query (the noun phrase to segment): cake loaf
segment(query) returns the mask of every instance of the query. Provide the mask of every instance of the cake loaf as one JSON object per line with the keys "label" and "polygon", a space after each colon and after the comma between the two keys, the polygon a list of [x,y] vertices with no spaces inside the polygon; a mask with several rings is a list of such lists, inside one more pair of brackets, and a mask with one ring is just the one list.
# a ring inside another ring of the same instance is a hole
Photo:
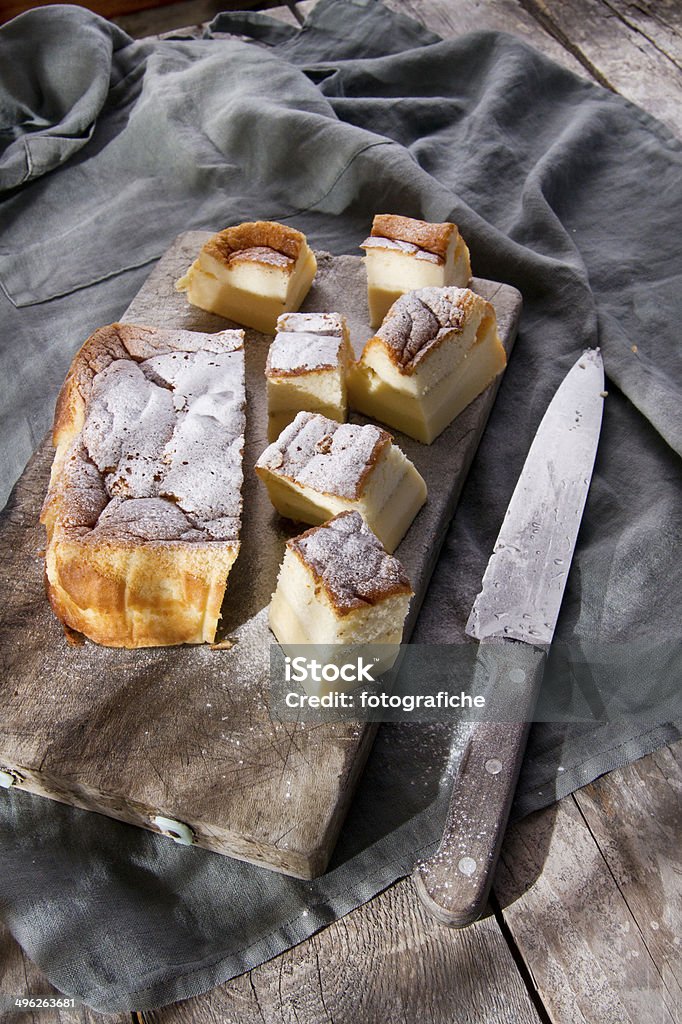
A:
{"label": "cake loaf", "polygon": [[96,330],[75,357],[57,403],[53,435],[56,452],[41,518],[47,529],[46,580],[48,596],[54,612],[65,625],[104,645],[131,648],[213,641],[227,579],[239,549],[245,399],[243,330],[230,330],[214,334],[115,323]]}

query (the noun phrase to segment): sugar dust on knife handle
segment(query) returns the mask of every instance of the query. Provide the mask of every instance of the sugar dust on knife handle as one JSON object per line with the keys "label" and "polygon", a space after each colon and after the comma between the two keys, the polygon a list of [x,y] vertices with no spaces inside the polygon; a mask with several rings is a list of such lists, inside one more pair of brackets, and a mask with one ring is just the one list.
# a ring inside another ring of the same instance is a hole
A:
{"label": "sugar dust on knife handle", "polygon": [[472,724],[454,783],[441,843],[435,855],[415,868],[413,878],[419,897],[435,918],[451,927],[464,927],[478,918],[485,908],[515,790],[533,711],[545,664],[545,650],[512,640],[484,640],[479,648],[472,693],[497,685],[506,688],[512,721],[477,721]]}
{"label": "sugar dust on knife handle", "polygon": [[537,431],[514,492],[467,625],[467,633],[479,640],[472,692],[492,694],[493,720],[473,722],[454,782],[441,843],[434,857],[416,866],[413,877],[421,901],[433,916],[446,925],[462,928],[476,919],[484,910],[510,810],[543,673],[546,655],[552,640],[593,469],[601,425],[604,391],[603,366],[599,350],[589,350],[576,362],[554,396]]}

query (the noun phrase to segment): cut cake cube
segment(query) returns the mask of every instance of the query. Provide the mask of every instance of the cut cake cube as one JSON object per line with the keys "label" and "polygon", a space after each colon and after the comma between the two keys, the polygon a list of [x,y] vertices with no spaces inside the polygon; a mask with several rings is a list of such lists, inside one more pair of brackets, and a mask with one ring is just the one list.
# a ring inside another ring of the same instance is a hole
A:
{"label": "cut cake cube", "polygon": [[288,313],[278,317],[277,333],[268,353],[266,368],[268,411],[268,439],[273,442],[301,409],[316,412],[344,423],[347,416],[347,387],[346,378],[351,354],[348,329],[344,317],[336,313]]}
{"label": "cut cake cube", "polygon": [[506,366],[506,355],[498,334],[494,306],[468,288],[427,288],[405,294],[394,303],[376,335],[368,340],[360,358],[351,368],[349,376],[349,395],[351,407],[424,443],[430,444],[459,413],[485,389]]}
{"label": "cut cake cube", "polygon": [[[343,512],[324,524],[288,541],[276,588],[269,610],[270,627],[281,645],[311,644],[318,645],[389,645],[393,648],[401,642],[404,624],[413,590],[400,560],[387,553],[358,512]],[[391,662],[398,652],[393,649]]]}
{"label": "cut cake cube", "polygon": [[285,312],[298,310],[310,287],[317,269],[315,256],[301,232],[276,222],[255,221],[227,228],[208,240],[187,272],[176,284],[177,290],[186,292],[189,303],[264,333],[274,333],[278,316]]}
{"label": "cut cake cube", "polygon": [[366,251],[365,264],[367,275],[370,323],[373,328],[379,326],[392,304],[405,292],[427,287],[468,286],[471,278],[469,251],[455,224],[449,222],[435,223],[389,214],[380,214],[374,217],[371,234],[360,246]]}
{"label": "cut cake cube", "polygon": [[391,435],[375,425],[340,424],[319,414],[300,412],[293,421],[263,453],[256,464],[256,472],[265,483],[272,503],[280,515],[317,526],[343,510],[358,511],[389,552],[396,548],[426,499],[427,493],[425,482],[414,466],[392,441]]}

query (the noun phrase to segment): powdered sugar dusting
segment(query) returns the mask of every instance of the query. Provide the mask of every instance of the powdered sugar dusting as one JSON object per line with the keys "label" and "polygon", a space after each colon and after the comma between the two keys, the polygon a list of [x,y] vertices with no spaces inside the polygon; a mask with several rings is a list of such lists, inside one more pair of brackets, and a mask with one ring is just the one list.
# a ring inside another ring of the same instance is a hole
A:
{"label": "powdered sugar dusting", "polygon": [[[148,358],[115,359],[80,386],[86,400],[85,424],[66,458],[62,492],[67,499],[68,523],[94,535],[142,540],[237,540],[241,513],[242,457],[244,438],[244,370],[243,331],[227,331],[218,336],[121,326],[120,331],[127,348],[150,354]],[[202,338],[208,342],[205,348],[200,347]],[[137,343],[128,344],[132,335]]]}
{"label": "powdered sugar dusting", "polygon": [[391,437],[387,432],[373,425],[340,424],[319,414],[299,412],[294,420],[281,434],[279,438],[264,451],[257,463],[258,467],[288,478],[301,485],[310,487],[320,492],[357,500],[362,490],[367,476],[384,446],[390,443]]}
{"label": "powdered sugar dusting", "polygon": [[162,541],[167,540],[200,541],[206,540],[203,533],[194,527],[181,509],[159,498],[135,498],[131,499],[113,498],[102,512],[96,527],[92,532],[93,539],[101,539],[118,536],[124,533],[127,538],[136,538],[142,541],[152,538]]}
{"label": "powdered sugar dusting", "polygon": [[277,334],[269,350],[266,368],[266,375],[271,376],[310,372],[323,369],[339,369],[343,339],[338,336],[326,336],[321,334],[282,331]]}
{"label": "powdered sugar dusting", "polygon": [[374,248],[381,249],[389,249],[410,255],[414,255],[416,259],[420,259],[437,264],[443,264],[444,260],[436,254],[423,249],[413,243],[397,239],[393,239],[380,236],[370,236],[363,241],[360,247],[366,250]]}
{"label": "powdered sugar dusting", "polygon": [[400,365],[411,369],[448,335],[462,330],[466,319],[466,312],[463,302],[469,293],[467,289],[452,287],[439,288],[431,287],[408,292],[395,301],[376,335],[393,349]]}
{"label": "powdered sugar dusting", "polygon": [[265,264],[290,271],[294,268],[295,260],[285,254],[267,246],[255,246],[236,251],[230,255],[227,261],[228,265],[244,261]]}
{"label": "powdered sugar dusting", "polygon": [[344,334],[344,318],[338,313],[312,313],[290,312],[279,315],[277,322],[277,332],[301,332],[307,334],[314,334],[342,338]]}
{"label": "powdered sugar dusting", "polygon": [[368,604],[373,605],[394,595],[412,593],[410,582],[399,560],[386,552],[382,545],[357,512],[344,512],[322,526],[315,528],[288,542],[289,547],[296,551],[328,593],[331,600],[340,611],[349,611]]}

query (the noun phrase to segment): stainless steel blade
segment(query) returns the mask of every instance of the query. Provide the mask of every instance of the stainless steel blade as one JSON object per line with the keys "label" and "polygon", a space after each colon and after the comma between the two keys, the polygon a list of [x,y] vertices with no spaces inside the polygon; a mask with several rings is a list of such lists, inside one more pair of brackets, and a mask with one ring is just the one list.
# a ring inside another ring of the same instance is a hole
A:
{"label": "stainless steel blade", "polygon": [[492,555],[483,578],[481,591],[475,601],[467,623],[466,633],[480,640],[491,637],[510,638],[538,645],[550,645],[559,612],[593,469],[602,418],[604,389],[603,365],[599,349],[586,351],[571,369],[554,396],[539,426],[508,508]]}

